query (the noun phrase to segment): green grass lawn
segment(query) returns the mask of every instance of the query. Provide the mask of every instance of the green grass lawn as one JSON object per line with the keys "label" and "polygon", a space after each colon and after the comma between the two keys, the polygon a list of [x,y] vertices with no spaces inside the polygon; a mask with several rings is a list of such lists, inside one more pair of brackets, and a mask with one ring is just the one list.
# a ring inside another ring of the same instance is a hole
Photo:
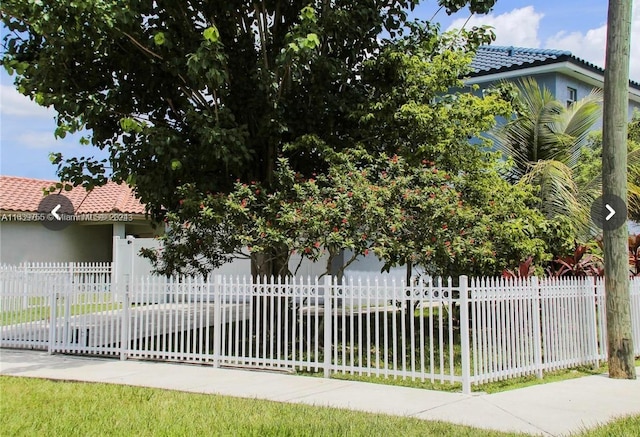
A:
{"label": "green grass lawn", "polygon": [[[0,391],[2,395],[0,422],[0,433],[7,436],[55,435],[64,436],[204,436],[208,435],[259,436],[292,436],[297,435],[336,436],[476,436],[479,432],[472,428],[442,423],[333,409],[212,395],[201,395],[155,389],[99,384],[60,382],[26,378],[0,377]],[[492,432],[483,435],[506,436],[515,434]]]}
{"label": "green grass lawn", "polygon": [[637,437],[640,433],[640,414],[619,419],[591,430],[588,430],[578,435],[582,437]]}
{"label": "green grass lawn", "polygon": [[[589,376],[602,374],[608,372],[608,367],[606,362],[598,368],[582,366],[576,368],[560,370],[551,372],[545,372],[542,379],[539,379],[534,375],[512,378],[479,385],[472,385],[472,392],[480,392],[493,393],[522,388],[529,386],[549,383]],[[422,381],[419,379],[413,380],[409,378],[404,379],[391,377],[387,378],[374,376],[344,374],[342,373],[335,373],[330,376],[335,379],[358,381],[415,388],[452,392],[459,392],[463,389],[460,383],[436,382],[432,382],[428,380]],[[323,373],[304,373],[308,375],[322,377]],[[640,357],[634,361],[636,366],[640,366]]]}
{"label": "green grass lawn", "polygon": [[[64,436],[190,436],[206,435],[229,436],[489,436],[515,436],[520,434],[494,432],[440,422],[429,422],[416,419],[356,412],[331,408],[297,405],[213,395],[200,395],[156,389],[89,383],[60,382],[37,379],[2,376],[0,380],[0,433],[7,436],[59,435]],[[584,437],[635,436],[640,428],[640,415],[622,419],[594,430],[579,434]]]}
{"label": "green grass lawn", "polygon": [[[566,369],[549,372],[544,372],[542,380],[532,375],[518,378],[511,378],[506,380],[489,383],[471,387],[473,391],[492,393],[516,389],[534,385],[556,382],[588,376],[603,374],[608,372],[608,365],[605,361],[600,367],[596,368],[586,366],[582,366],[571,369]],[[640,366],[640,357],[634,361],[636,366]]]}

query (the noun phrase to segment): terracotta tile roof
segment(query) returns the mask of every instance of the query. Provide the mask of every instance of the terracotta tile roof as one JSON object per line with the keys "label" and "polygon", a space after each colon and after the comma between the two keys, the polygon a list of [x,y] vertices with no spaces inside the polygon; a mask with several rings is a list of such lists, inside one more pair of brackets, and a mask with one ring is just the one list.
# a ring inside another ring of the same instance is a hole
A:
{"label": "terracotta tile roof", "polygon": [[[136,198],[132,189],[125,184],[120,184],[110,181],[105,185],[89,192],[81,187],[76,187],[69,191],[60,192],[73,203],[76,214],[97,213],[107,213],[116,212],[134,214],[145,214],[145,206]],[[57,181],[49,181],[22,177],[0,176],[0,210],[7,211],[36,212],[39,204],[43,197],[43,189],[55,185]]]}

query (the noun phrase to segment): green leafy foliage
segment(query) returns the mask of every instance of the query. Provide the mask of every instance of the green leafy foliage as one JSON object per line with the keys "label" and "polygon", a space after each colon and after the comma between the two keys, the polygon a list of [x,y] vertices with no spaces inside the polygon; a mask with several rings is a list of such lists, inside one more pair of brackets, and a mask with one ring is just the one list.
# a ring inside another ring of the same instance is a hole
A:
{"label": "green leafy foliage", "polygon": [[[640,221],[640,112],[635,112],[632,119],[628,125],[627,159],[628,167],[627,175],[628,181],[627,185],[628,199],[629,218],[635,221]],[[602,167],[602,132],[598,131],[591,134],[589,141],[587,146],[581,149],[580,156],[574,168],[575,180],[577,185],[581,187],[585,187],[594,191],[600,194],[602,183],[601,177]]]}
{"label": "green leafy foliage", "polygon": [[[351,115],[369,99],[368,85],[363,76],[364,64],[390,43],[378,37],[384,30],[394,35],[413,31],[407,20],[408,11],[415,7],[417,0],[389,0],[377,4],[361,0],[335,3],[299,1],[261,1],[184,3],[167,1],[123,5],[116,0],[36,2],[9,0],[2,3],[2,23],[9,31],[4,34],[2,64],[13,75],[18,91],[57,111],[58,137],[84,129],[91,130],[90,144],[109,151],[110,176],[117,181],[135,181],[136,192],[157,220],[176,208],[179,198],[175,187],[191,182],[202,191],[227,192],[233,188],[233,180],[271,182],[277,159],[286,144],[313,134],[337,150],[352,146],[362,128]],[[57,161],[60,177],[74,184],[96,185],[105,182],[99,178],[91,181],[92,173],[87,171],[96,161],[65,157]],[[311,158],[291,161],[301,172],[320,171]],[[480,11],[485,2],[472,1],[472,7]],[[444,6],[454,11],[464,2]],[[183,163],[180,169],[173,168],[174,159]],[[423,36],[435,34],[436,29],[430,27]],[[470,31],[469,41],[479,42]]]}
{"label": "green leafy foliage", "polygon": [[203,37],[208,41],[212,43],[218,42],[220,35],[218,30],[216,26],[212,26],[207,28],[206,28],[203,33]]}
{"label": "green leafy foliage", "polygon": [[[326,269],[329,273],[333,259],[346,249],[351,255],[342,268],[358,257],[371,254],[384,261],[387,268],[411,262],[433,275],[495,275],[505,266],[513,266],[530,253],[539,264],[550,259],[545,241],[538,237],[546,223],[543,217],[527,206],[535,200],[531,193],[513,188],[486,162],[484,171],[472,175],[467,173],[451,174],[426,160],[416,167],[398,155],[370,154],[363,150],[352,150],[338,153],[325,149],[326,173],[307,178],[294,171],[286,159],[280,159],[273,182],[278,189],[271,193],[260,182],[238,183],[229,195],[206,195],[194,203],[193,192],[187,193],[180,212],[169,220],[170,231],[165,237],[165,259],[155,258],[163,272],[175,270],[177,260],[190,251],[191,264],[179,266],[186,272],[204,272],[221,260],[210,257],[247,247],[249,253],[269,253],[274,248],[282,248],[279,256],[286,257],[297,252],[307,259],[318,260],[323,253],[328,255]],[[182,218],[189,214],[194,218],[186,223]],[[219,252],[209,252],[216,246]]]}
{"label": "green leafy foliage", "polygon": [[[15,85],[22,93],[56,109],[59,136],[89,128],[91,145],[109,151],[109,161],[54,155],[60,179],[89,187],[105,183],[108,166],[113,180],[130,183],[154,219],[166,219],[169,227],[164,252],[146,254],[163,265],[163,272],[210,269],[251,246],[251,254],[282,261],[295,250],[314,260],[325,249],[331,258],[344,249],[359,255],[372,251],[390,266],[412,261],[432,272],[492,274],[530,254],[538,261],[547,257],[544,240],[534,237],[547,223],[528,207],[534,199],[526,187],[513,188],[497,177],[494,158],[486,155],[488,141],[469,142],[494,125],[495,115],[509,115],[512,107],[498,94],[480,97],[461,91],[475,48],[496,38],[486,27],[443,34],[431,23],[407,21],[416,0],[325,2],[258,1],[189,3],[166,1],[134,3],[125,8],[117,0],[83,1],[62,0],[48,4],[9,0],[3,3],[2,23],[10,30],[4,37],[3,67],[16,74]],[[449,12],[468,5],[473,13],[488,13],[495,1],[440,1]]]}
{"label": "green leafy foliage", "polygon": [[491,11],[497,0],[473,0],[469,1],[459,0],[440,0],[439,4],[446,7],[449,14],[456,12],[468,5],[470,12],[475,13],[487,13]]}
{"label": "green leafy foliage", "polygon": [[492,135],[497,149],[514,165],[506,174],[507,178],[514,183],[533,185],[540,200],[537,207],[549,219],[565,216],[569,218],[578,238],[584,240],[589,238],[592,230],[589,218],[589,207],[598,195],[594,185],[579,184],[575,174],[575,167],[582,150],[588,145],[591,129],[601,114],[601,92],[595,90],[589,95],[567,108],[563,103],[557,100],[549,90],[541,86],[532,78],[526,78],[516,83],[517,87],[505,83],[492,92],[514,102],[515,114],[504,124],[495,129]]}
{"label": "green leafy foliage", "polygon": [[155,44],[159,46],[164,44],[165,40],[165,37],[163,32],[159,32],[155,34],[153,38]]}

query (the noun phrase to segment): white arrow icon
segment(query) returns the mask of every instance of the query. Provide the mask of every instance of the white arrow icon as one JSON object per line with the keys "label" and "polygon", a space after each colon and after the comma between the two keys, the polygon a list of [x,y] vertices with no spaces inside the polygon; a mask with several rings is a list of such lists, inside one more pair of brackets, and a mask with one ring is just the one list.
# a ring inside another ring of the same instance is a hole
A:
{"label": "white arrow icon", "polygon": [[60,220],[60,216],[57,213],[57,212],[61,207],[61,205],[59,203],[51,212],[55,219],[59,221]]}
{"label": "white arrow icon", "polygon": [[605,219],[607,221],[609,221],[616,213],[616,212],[609,204],[605,204],[605,206],[609,212],[609,213]]}

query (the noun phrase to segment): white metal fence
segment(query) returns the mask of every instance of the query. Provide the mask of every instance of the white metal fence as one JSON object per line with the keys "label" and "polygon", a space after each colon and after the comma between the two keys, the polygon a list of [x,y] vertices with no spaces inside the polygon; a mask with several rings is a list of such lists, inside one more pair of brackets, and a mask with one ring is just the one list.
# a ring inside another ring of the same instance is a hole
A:
{"label": "white metal fence", "polygon": [[[210,363],[215,366],[238,366],[314,372],[340,373],[458,383],[466,393],[473,384],[532,374],[541,376],[544,371],[598,363],[606,359],[604,285],[600,279],[585,278],[525,280],[448,278],[430,281],[416,280],[407,286],[401,281],[389,281],[373,276],[361,279],[305,278],[254,281],[250,277],[168,278],[156,277],[132,278],[126,283],[112,284],[110,264],[42,264],[16,267],[0,266],[1,346],[43,349],[52,352],[105,355],[133,358]],[[640,356],[640,279],[631,281],[632,315],[636,354]]]}
{"label": "white metal fence", "polygon": [[[87,323],[85,320],[101,313],[112,306],[111,263],[31,263],[18,266],[0,266],[0,316],[1,328],[0,347],[22,347],[55,350],[61,345],[83,344],[87,342],[87,332],[78,327]],[[115,354],[121,351],[113,345],[111,353]],[[104,348],[100,348],[96,353],[105,353]]]}

